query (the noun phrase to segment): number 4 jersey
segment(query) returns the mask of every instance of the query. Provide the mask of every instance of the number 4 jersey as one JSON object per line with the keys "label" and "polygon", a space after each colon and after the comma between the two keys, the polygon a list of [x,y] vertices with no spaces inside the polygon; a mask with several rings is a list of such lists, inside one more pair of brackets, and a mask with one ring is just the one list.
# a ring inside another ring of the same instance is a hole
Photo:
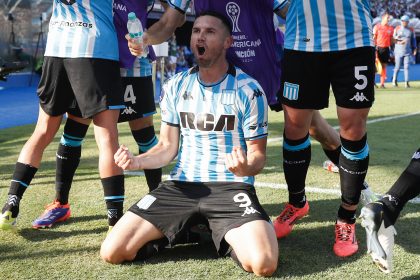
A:
{"label": "number 4 jersey", "polygon": [[264,93],[257,81],[253,79],[238,68],[231,65],[225,77],[218,83],[207,85],[200,81],[198,67],[192,68],[188,71],[177,74],[164,85],[161,100],[161,107],[162,121],[169,125],[180,127],[181,136],[180,141],[181,145],[176,165],[170,174],[170,180],[197,182],[242,182],[250,184],[254,184],[254,177],[238,177],[226,169],[225,162],[226,154],[231,153],[234,146],[240,146],[246,152],[246,141],[267,137],[267,101]]}

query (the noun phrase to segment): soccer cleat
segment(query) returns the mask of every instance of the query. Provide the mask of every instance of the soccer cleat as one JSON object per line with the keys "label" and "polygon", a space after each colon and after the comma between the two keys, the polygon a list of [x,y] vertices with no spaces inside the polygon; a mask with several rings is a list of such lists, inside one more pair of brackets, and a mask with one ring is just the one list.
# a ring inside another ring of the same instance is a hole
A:
{"label": "soccer cleat", "polygon": [[361,225],[365,228],[367,241],[367,252],[371,255],[373,262],[377,265],[379,269],[385,273],[388,273],[392,271],[392,264],[394,240],[394,236],[396,235],[396,231],[393,225],[386,227],[384,221],[386,217],[384,212],[382,203],[375,202],[369,204],[362,208],[360,217],[362,221]]}
{"label": "soccer cleat", "polygon": [[16,230],[16,226],[17,218],[13,218],[12,216],[12,212],[10,211],[6,211],[0,215],[0,229],[3,230],[7,230],[14,231]]}
{"label": "soccer cleat", "polygon": [[337,173],[339,172],[339,168],[331,161],[330,160],[326,160],[325,162],[324,160],[323,167],[324,169],[332,172]]}
{"label": "soccer cleat", "polygon": [[361,191],[360,199],[360,203],[361,201],[363,205],[367,205],[367,204],[375,201],[379,199],[380,198],[377,194],[376,195],[365,180],[363,183],[363,187]]}
{"label": "soccer cleat", "polygon": [[289,203],[286,204],[285,209],[281,213],[274,221],[273,223],[277,238],[281,238],[285,237],[290,234],[293,228],[295,222],[303,217],[308,214],[309,210],[309,203],[306,201],[303,208],[299,208],[295,207]]}
{"label": "soccer cleat", "polygon": [[358,243],[356,239],[355,232],[355,224],[339,223],[338,221],[335,225],[335,242],[333,248],[334,253],[339,257],[348,257],[354,254],[358,251]]}
{"label": "soccer cleat", "polygon": [[134,259],[136,261],[142,261],[146,260],[162,251],[168,246],[170,246],[167,238],[166,237],[159,239],[151,241],[150,241],[143,246],[137,253]]}
{"label": "soccer cleat", "polygon": [[58,222],[62,222],[66,220],[70,217],[71,213],[69,204],[61,205],[59,201],[55,200],[54,202],[46,206],[46,209],[43,214],[32,223],[32,228],[36,229],[45,228],[49,228],[54,224]]}

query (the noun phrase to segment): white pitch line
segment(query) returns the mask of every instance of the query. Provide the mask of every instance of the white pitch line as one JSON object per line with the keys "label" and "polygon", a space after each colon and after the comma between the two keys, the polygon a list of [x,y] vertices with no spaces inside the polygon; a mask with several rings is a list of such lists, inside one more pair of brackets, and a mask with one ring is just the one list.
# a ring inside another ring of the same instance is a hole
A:
{"label": "white pitch line", "polygon": [[[313,193],[329,194],[339,196],[341,196],[341,190],[337,189],[326,188],[320,187],[316,187],[306,186],[305,189],[306,192]],[[255,181],[254,186],[256,187],[267,188],[278,189],[287,190],[287,185],[285,184],[280,184],[263,182],[259,182]],[[416,204],[420,204],[420,197],[417,197],[409,201],[410,202]],[[144,172],[139,172],[138,174],[132,173],[129,175],[133,175],[144,176]],[[169,180],[169,175],[166,174],[161,176],[165,180]]]}
{"label": "white pitch line", "polygon": [[[368,119],[367,124],[371,124],[379,122],[392,120],[409,117],[417,115],[420,115],[420,112],[413,112],[415,113],[411,113],[400,115],[392,116],[388,117],[384,117],[371,120],[369,120]],[[283,137],[275,137],[273,138],[269,138],[267,141],[267,143],[279,142],[283,140]],[[339,126],[334,126],[333,128],[337,130],[338,128],[339,130]]]}
{"label": "white pitch line", "polygon": [[[337,195],[341,195],[341,191],[336,189],[323,188],[319,187],[310,187],[306,186],[305,189],[306,192],[318,193],[329,194]],[[280,189],[287,190],[287,185],[285,184],[268,183],[264,182],[255,182],[254,186],[257,187],[267,188]]]}
{"label": "white pitch line", "polygon": [[[305,192],[312,193],[316,193],[329,194],[334,195],[341,196],[341,190],[335,189],[326,188],[318,187],[312,187],[306,186],[305,188]],[[254,185],[255,187],[268,188],[278,189],[287,190],[287,185],[285,184],[268,183],[264,182],[255,182]],[[416,204],[420,204],[420,197],[418,196],[409,201],[411,203]],[[380,196],[382,195],[380,194],[376,194]]]}

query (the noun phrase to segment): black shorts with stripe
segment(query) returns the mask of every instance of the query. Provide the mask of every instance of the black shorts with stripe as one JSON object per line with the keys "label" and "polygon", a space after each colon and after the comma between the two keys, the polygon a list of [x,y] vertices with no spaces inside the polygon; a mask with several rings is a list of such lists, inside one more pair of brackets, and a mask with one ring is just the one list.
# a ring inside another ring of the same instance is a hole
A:
{"label": "black shorts with stripe", "polygon": [[125,108],[121,109],[119,118],[118,122],[124,122],[133,120],[152,115],[156,113],[156,107],[154,98],[154,94],[152,78],[150,75],[146,77],[123,77],[121,78],[123,86],[123,93]]}
{"label": "black shorts with stripe", "polygon": [[124,108],[119,67],[118,61],[104,59],[88,58],[71,58],[45,57],[40,81],[37,92],[40,102],[40,106],[48,115],[55,116],[61,115],[67,112],[85,118],[89,118],[102,111],[110,109],[119,109]]}
{"label": "black shorts with stripe", "polygon": [[374,101],[375,56],[374,47],[362,47],[342,51],[326,52],[309,52],[297,51],[286,49],[284,55],[284,66],[280,94],[279,99],[283,104],[293,108],[302,109],[322,109],[328,107],[329,101],[329,91],[331,87],[334,94],[337,106],[356,109],[359,108],[370,108]]}
{"label": "black shorts with stripe", "polygon": [[164,181],[158,187],[135,204],[130,207],[129,211],[133,212],[151,223],[164,233],[171,244],[175,244],[178,239],[196,222],[198,217],[203,217],[208,220],[212,234],[213,241],[218,251],[219,255],[223,256],[229,253],[229,246],[224,238],[225,234],[230,230],[251,221],[260,220],[270,221],[268,216],[260,204],[253,186],[244,183],[226,182],[198,183],[194,182]]}

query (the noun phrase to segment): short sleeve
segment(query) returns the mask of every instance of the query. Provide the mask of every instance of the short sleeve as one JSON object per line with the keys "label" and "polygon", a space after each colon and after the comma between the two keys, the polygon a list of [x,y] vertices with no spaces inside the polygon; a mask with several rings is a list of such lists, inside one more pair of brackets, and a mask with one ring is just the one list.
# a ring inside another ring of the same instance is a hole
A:
{"label": "short sleeve", "polygon": [[240,94],[243,106],[243,116],[242,127],[244,134],[245,140],[254,140],[259,138],[266,137],[268,132],[268,106],[266,96],[263,90],[259,84],[256,81],[248,83],[246,86],[240,88],[239,94]]}
{"label": "short sleeve", "polygon": [[161,115],[162,121],[172,126],[179,126],[179,118],[176,109],[176,103],[175,92],[174,79],[169,79],[163,86],[161,92],[160,101]]}

